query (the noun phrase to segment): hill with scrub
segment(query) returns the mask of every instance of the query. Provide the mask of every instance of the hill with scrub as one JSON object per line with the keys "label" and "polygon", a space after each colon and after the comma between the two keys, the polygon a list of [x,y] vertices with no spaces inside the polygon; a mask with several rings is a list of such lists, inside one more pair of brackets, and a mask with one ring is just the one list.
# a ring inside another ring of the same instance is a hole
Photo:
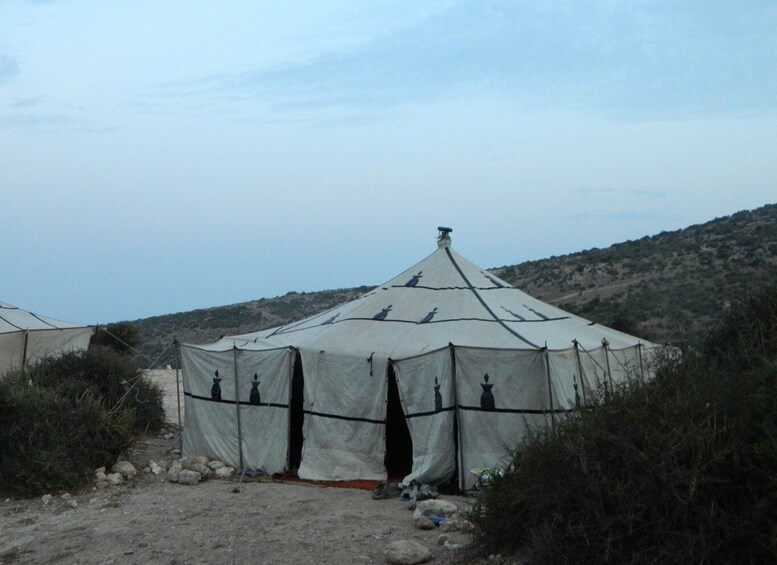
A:
{"label": "hill with scrub", "polygon": [[[665,232],[601,249],[595,248],[567,255],[489,269],[493,273],[535,297],[586,318],[656,342],[695,343],[705,329],[739,298],[777,278],[777,203],[749,211],[744,211],[680,230]],[[160,365],[176,363],[172,339],[193,343],[209,343],[224,335],[233,335],[282,325],[332,308],[368,292],[373,286],[306,293],[290,292],[283,296],[142,319],[134,322],[140,331],[142,363]]]}

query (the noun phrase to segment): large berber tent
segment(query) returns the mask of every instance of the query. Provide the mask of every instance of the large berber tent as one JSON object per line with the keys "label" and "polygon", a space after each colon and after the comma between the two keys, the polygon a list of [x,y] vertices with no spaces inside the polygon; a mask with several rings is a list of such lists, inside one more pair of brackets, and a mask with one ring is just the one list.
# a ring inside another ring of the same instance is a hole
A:
{"label": "large berber tent", "polygon": [[413,267],[355,300],[295,323],[248,334],[225,337],[210,345],[181,345],[185,416],[183,455],[203,455],[220,459],[236,467],[273,474],[296,469],[300,478],[314,480],[383,480],[399,471],[406,484],[413,480],[436,485],[457,476],[460,488],[471,488],[476,478],[469,470],[504,466],[506,452],[517,444],[531,425],[550,425],[569,410],[616,383],[633,378],[648,378],[656,345],[571,314],[532,297],[463,258],[451,248],[450,228],[441,228],[436,251]]}
{"label": "large berber tent", "polygon": [[57,356],[63,353],[73,351],[82,351],[87,348],[94,329],[92,326],[67,322],[43,316],[0,302],[0,375],[10,370],[21,368],[46,357]]}

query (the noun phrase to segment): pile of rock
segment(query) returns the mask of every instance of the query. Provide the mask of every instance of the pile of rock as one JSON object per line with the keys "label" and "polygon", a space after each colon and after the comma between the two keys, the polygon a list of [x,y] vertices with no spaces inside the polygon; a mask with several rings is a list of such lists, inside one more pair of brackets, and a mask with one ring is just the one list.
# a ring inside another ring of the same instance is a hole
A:
{"label": "pile of rock", "polygon": [[167,471],[168,480],[180,484],[191,485],[195,485],[202,481],[212,477],[223,479],[230,478],[235,472],[235,468],[227,465],[223,462],[219,460],[211,460],[207,457],[203,456],[190,456],[173,461],[170,465]]}
{"label": "pile of rock", "polygon": [[[446,550],[459,551],[466,548],[466,543],[455,543],[449,534],[458,531],[464,532],[471,531],[472,525],[464,516],[464,512],[453,502],[439,499],[433,499],[415,502],[413,518],[415,527],[422,530],[433,530],[437,528],[442,532],[437,538],[436,542],[438,546],[443,546]],[[412,565],[432,560],[433,554],[429,548],[414,540],[398,540],[390,543],[386,548],[386,558],[391,563],[399,565]]]}
{"label": "pile of rock", "polygon": [[[174,459],[162,458],[159,462],[151,460],[143,469],[144,472],[154,475],[160,475],[165,472],[169,481],[187,485],[195,485],[204,480],[211,478],[227,479],[234,475],[235,469],[219,460],[211,460],[203,455]],[[95,488],[100,489],[121,484],[135,477],[139,473],[134,465],[128,461],[122,460],[113,465],[109,472],[104,466],[95,470]]]}

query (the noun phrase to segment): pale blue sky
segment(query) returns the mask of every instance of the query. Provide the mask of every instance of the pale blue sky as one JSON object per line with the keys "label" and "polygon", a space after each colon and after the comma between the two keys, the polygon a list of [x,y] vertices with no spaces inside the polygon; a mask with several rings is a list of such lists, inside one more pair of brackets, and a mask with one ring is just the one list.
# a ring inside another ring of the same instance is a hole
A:
{"label": "pale blue sky", "polygon": [[455,249],[479,265],[492,267],[573,252],[675,229],[777,201],[777,1],[597,1],[264,2],[30,1],[0,0],[0,194],[4,210],[0,224],[0,300],[44,314],[80,322],[103,323],[275,296],[291,290],[308,291],[382,283],[433,251],[437,225],[452,225]]}

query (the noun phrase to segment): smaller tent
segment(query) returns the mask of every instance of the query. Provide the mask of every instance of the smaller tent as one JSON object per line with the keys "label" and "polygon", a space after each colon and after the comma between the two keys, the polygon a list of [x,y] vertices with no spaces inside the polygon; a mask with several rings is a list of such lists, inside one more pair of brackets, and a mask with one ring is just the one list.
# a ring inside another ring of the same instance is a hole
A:
{"label": "smaller tent", "polygon": [[54,356],[71,351],[84,351],[88,346],[93,330],[92,326],[67,322],[38,315],[0,301],[0,375],[10,370],[24,367],[45,357]]}

